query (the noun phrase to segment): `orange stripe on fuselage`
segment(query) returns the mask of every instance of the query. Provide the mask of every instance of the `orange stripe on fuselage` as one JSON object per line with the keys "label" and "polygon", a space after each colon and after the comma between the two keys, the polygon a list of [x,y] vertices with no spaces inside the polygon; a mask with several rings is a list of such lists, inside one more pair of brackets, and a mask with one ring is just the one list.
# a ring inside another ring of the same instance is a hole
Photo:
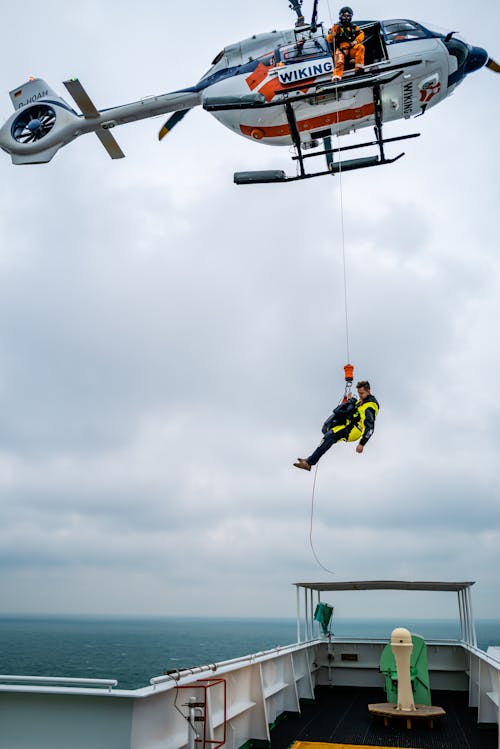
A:
{"label": "orange stripe on fuselage", "polygon": [[269,67],[265,66],[262,62],[257,67],[245,80],[251,91],[258,87],[268,76],[269,72]]}
{"label": "orange stripe on fuselage", "polygon": [[[284,84],[274,77],[267,80],[269,73],[269,68],[262,63],[259,63],[258,67],[245,79],[249,88],[253,91],[265,81],[266,81],[259,90],[259,93],[263,95],[268,103],[270,102],[278,92],[285,91],[289,88],[289,84]],[[308,84],[301,90],[304,94],[309,90],[310,84]],[[312,84],[312,78],[310,80]]]}
{"label": "orange stripe on fuselage", "polygon": [[[358,120],[374,114],[374,104],[370,103],[360,107],[351,109],[344,110],[300,121],[297,122],[300,133],[329,125],[333,126],[349,120]],[[262,138],[272,138],[290,135],[290,128],[288,124],[266,127],[259,124],[250,126],[241,124],[240,127],[242,134],[251,137],[252,132],[257,128],[264,133]]]}

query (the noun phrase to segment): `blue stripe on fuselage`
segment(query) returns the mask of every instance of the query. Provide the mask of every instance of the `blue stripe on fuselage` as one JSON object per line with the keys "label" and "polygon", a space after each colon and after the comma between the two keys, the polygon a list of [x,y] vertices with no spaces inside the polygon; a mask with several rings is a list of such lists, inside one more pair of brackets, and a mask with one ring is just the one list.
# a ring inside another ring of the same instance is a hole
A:
{"label": "blue stripe on fuselage", "polygon": [[258,59],[249,62],[243,65],[236,66],[229,68],[219,70],[210,76],[201,80],[197,85],[192,88],[192,90],[198,92],[203,90],[214,84],[231,77],[242,74],[253,72],[260,64],[260,60]]}

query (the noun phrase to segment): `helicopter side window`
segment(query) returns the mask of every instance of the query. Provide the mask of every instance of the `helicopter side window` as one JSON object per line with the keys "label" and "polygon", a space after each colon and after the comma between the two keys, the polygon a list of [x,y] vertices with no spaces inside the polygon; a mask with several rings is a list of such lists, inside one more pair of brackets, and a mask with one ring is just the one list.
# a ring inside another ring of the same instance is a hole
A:
{"label": "helicopter side window", "polygon": [[432,36],[432,34],[415,22],[401,19],[387,22],[383,24],[386,41],[387,44],[392,44],[400,42],[405,42],[424,38],[428,38]]}
{"label": "helicopter side window", "polygon": [[299,42],[297,44],[289,45],[281,49],[281,59],[286,63],[297,62],[297,61],[313,57],[317,57],[323,54],[327,51],[325,46],[322,44],[320,39],[312,39]]}
{"label": "helicopter side window", "polygon": [[260,58],[259,57],[259,62],[266,66],[267,67],[274,67],[276,63],[275,53],[273,52],[274,53],[269,53]]}

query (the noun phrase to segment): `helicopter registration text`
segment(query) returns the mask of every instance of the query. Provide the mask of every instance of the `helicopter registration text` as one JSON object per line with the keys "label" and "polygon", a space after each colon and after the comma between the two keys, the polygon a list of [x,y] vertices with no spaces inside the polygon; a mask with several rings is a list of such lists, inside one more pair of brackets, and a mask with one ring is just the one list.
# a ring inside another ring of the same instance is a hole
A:
{"label": "helicopter registration text", "polygon": [[[35,102],[40,99],[48,97],[50,91],[46,90],[45,91],[41,91],[29,97],[24,101],[17,103],[16,104],[17,109],[20,109],[26,106]],[[18,96],[18,93],[22,95],[22,91],[14,93],[14,96]]]}
{"label": "helicopter registration text", "polygon": [[279,73],[278,76],[281,83],[286,85],[317,77],[321,75],[330,74],[333,72],[333,63],[332,59],[328,58],[290,69],[285,68],[279,69]]}

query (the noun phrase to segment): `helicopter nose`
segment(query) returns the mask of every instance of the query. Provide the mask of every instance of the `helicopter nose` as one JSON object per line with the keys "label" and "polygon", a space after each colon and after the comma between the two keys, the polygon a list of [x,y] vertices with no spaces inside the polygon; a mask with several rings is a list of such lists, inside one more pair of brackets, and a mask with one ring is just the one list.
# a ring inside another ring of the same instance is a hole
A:
{"label": "helicopter nose", "polygon": [[464,71],[466,75],[475,72],[485,66],[488,61],[489,57],[487,51],[482,48],[478,47],[471,47],[469,51]]}

